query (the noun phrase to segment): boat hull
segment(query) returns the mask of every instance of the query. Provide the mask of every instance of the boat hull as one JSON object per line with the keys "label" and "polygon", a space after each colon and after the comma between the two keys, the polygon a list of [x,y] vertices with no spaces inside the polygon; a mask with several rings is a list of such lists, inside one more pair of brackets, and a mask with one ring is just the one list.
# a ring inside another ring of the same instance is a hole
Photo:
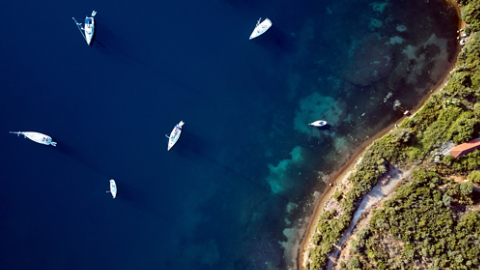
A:
{"label": "boat hull", "polygon": [[184,123],[183,121],[180,121],[173,129],[169,137],[167,138],[169,138],[167,150],[168,151],[175,145],[180,137]]}
{"label": "boat hull", "polygon": [[251,40],[261,35],[262,35],[273,25],[270,19],[267,18],[259,24],[258,22],[255,28],[249,38]]}
{"label": "boat hull", "polygon": [[309,124],[309,125],[317,127],[322,127],[326,125],[327,125],[327,121],[322,120],[318,120],[318,121],[313,122]]}
{"label": "boat hull", "polygon": [[88,45],[91,46],[93,39],[95,27],[95,24],[94,17],[88,17],[88,15],[85,19],[85,28],[84,26],[85,32],[85,38]]}
{"label": "boat hull", "polygon": [[114,200],[116,198],[117,192],[117,187],[115,182],[112,178],[110,181],[110,192]]}
{"label": "boat hull", "polygon": [[23,131],[25,132],[20,131],[18,132],[9,132],[11,133],[19,135],[23,135],[24,137],[29,139],[37,143],[45,145],[49,145],[56,146],[57,143],[53,141],[51,137],[45,134],[37,132],[29,131]]}

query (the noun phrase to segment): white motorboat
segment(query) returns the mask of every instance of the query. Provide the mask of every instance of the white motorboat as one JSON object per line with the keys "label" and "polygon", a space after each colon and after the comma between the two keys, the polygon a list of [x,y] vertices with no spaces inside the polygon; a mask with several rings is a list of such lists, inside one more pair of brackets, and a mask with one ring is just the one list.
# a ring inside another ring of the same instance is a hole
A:
{"label": "white motorboat", "polygon": [[86,41],[90,47],[94,36],[95,24],[94,16],[98,13],[94,10],[93,9],[91,16],[86,16],[85,21],[85,25],[83,28],[81,23],[78,23],[74,17],[72,17],[76,24]]}
{"label": "white motorboat", "polygon": [[318,120],[318,121],[313,122],[309,124],[309,125],[317,127],[322,127],[326,125],[327,125],[327,121],[322,120]]}
{"label": "white motorboat", "polygon": [[272,25],[272,24],[271,20],[267,18],[261,22],[261,17],[257,22],[256,26],[249,38],[251,40],[265,33]]}
{"label": "white motorboat", "polygon": [[110,182],[110,190],[105,192],[110,193],[111,193],[111,194],[114,200],[116,198],[117,190],[116,182],[112,179],[108,182]]}
{"label": "white motorboat", "polygon": [[183,121],[180,121],[173,129],[169,137],[168,135],[165,136],[169,139],[168,144],[167,151],[169,151],[176,143],[180,137],[184,123]]}
{"label": "white motorboat", "polygon": [[50,136],[38,132],[24,131],[20,131],[16,132],[10,131],[10,133],[15,134],[17,134],[17,136],[24,135],[24,137],[29,139],[40,144],[56,146],[57,144],[58,143],[54,142]]}

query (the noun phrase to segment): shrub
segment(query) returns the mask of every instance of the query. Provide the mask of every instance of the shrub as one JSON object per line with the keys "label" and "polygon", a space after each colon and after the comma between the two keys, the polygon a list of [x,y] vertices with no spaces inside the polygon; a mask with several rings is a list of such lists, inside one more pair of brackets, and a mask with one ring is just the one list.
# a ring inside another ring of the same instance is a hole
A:
{"label": "shrub", "polygon": [[452,163],[451,165],[452,169],[456,172],[463,172],[475,170],[480,166],[480,151],[476,150],[473,152],[455,159],[452,159]]}
{"label": "shrub", "polygon": [[406,151],[409,161],[413,161],[422,157],[422,150],[418,147],[409,147],[404,151]]}
{"label": "shrub", "polygon": [[472,139],[476,131],[476,127],[480,122],[473,114],[472,112],[463,112],[451,126],[448,133],[447,138],[452,140],[456,143],[462,143],[468,141]]}
{"label": "shrub", "polygon": [[480,20],[480,1],[470,1],[467,5],[463,7],[462,12],[462,17],[464,21],[470,24],[471,23]]}
{"label": "shrub", "polygon": [[351,258],[348,263],[350,269],[354,269],[361,268],[361,264],[359,260],[357,259],[359,258],[353,257],[355,258]]}
{"label": "shrub", "polygon": [[480,117],[480,102],[476,103],[474,106],[474,110],[473,112],[475,116]]}
{"label": "shrub", "polygon": [[460,191],[463,196],[470,196],[473,192],[473,185],[471,181],[467,181],[469,182],[464,182],[460,184]]}
{"label": "shrub", "polygon": [[469,174],[468,179],[471,181],[476,183],[480,183],[480,171],[473,171]]}
{"label": "shrub", "polygon": [[342,200],[342,195],[343,195],[341,191],[337,188],[332,196],[337,202],[340,202],[341,198]]}
{"label": "shrub", "polygon": [[450,206],[452,199],[452,197],[446,194],[444,194],[442,200],[442,201],[445,207],[446,205],[447,207]]}

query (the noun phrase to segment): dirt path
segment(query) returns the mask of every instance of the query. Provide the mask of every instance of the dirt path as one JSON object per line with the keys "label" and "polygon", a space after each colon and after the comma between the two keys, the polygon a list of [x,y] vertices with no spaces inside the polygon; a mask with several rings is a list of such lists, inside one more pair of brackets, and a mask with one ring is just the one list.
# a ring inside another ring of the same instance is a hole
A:
{"label": "dirt path", "polygon": [[333,266],[337,264],[337,259],[342,249],[342,247],[349,238],[357,223],[364,211],[369,211],[372,207],[383,199],[383,198],[392,193],[401,182],[401,180],[409,176],[412,172],[413,168],[409,169],[408,171],[404,172],[397,168],[392,166],[388,173],[380,179],[377,184],[367,195],[363,197],[358,208],[355,212],[352,221],[350,225],[336,246],[334,250],[329,256],[329,261],[327,266],[327,270],[331,270]]}

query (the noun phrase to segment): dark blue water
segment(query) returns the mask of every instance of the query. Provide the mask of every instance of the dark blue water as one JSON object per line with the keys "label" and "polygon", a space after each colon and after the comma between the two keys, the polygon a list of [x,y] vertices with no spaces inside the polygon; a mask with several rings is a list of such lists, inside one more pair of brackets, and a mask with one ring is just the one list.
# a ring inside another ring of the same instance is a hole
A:
{"label": "dark blue water", "polygon": [[[3,15],[0,70],[0,139],[3,143],[0,159],[0,262],[2,269],[265,269],[269,267],[285,268],[289,257],[281,243],[289,240],[283,229],[293,227],[309,207],[313,191],[321,191],[325,185],[321,178],[332,172],[347,155],[368,136],[401,116],[391,111],[394,98],[413,106],[429,87],[435,84],[441,76],[431,77],[432,65],[444,67],[453,61],[455,22],[451,11],[434,3],[390,4],[383,13],[373,11],[370,1],[349,2],[311,1],[257,1],[212,0],[203,2],[185,1],[11,1],[2,3]],[[366,82],[350,75],[355,57],[367,57],[354,49],[367,35],[377,35],[385,41],[398,34],[404,41],[403,46],[418,46],[416,58],[410,58],[395,44],[382,55],[396,60],[384,71],[369,70]],[[70,17],[82,21],[93,9],[97,10],[95,43],[89,48]],[[57,148],[43,146],[7,133],[11,130],[36,131],[51,135],[58,143]],[[257,19],[267,15],[275,24],[267,34],[254,41],[247,40]],[[165,136],[181,120],[186,122],[180,142],[168,153]],[[324,118],[332,124],[325,130],[310,130],[304,123]],[[413,9],[425,15],[414,24],[402,17],[403,10]],[[112,178],[117,181],[118,195],[114,201],[106,191]],[[444,52],[427,41],[433,32],[445,44]],[[368,28],[372,16],[384,21],[383,27]],[[396,26],[404,24],[409,31],[397,31]],[[381,102],[388,92],[393,92],[393,98]]]}

